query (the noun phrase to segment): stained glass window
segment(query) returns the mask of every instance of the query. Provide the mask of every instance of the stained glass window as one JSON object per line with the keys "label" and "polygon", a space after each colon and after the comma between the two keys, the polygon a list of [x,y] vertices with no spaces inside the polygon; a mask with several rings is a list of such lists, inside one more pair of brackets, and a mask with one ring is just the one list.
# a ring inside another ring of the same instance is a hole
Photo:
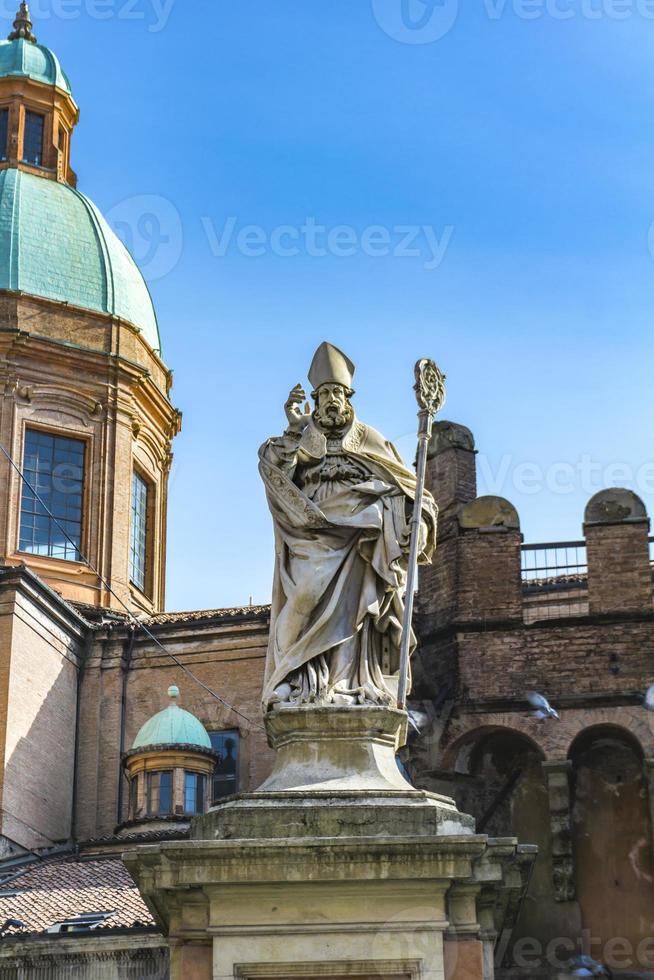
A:
{"label": "stained glass window", "polygon": [[23,468],[26,479],[35,492],[23,482],[20,523],[19,550],[34,554],[75,561],[80,561],[82,524],[85,445],[83,441],[28,428],[25,433]]}

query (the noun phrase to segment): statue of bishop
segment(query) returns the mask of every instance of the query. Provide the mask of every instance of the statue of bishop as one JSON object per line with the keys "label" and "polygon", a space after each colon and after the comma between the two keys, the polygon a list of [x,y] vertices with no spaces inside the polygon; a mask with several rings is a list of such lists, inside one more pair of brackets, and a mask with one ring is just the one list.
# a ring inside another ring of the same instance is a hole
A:
{"label": "statue of bishop", "polygon": [[[416,485],[416,475],[406,467],[393,445],[375,430],[357,419],[352,405],[354,364],[337,348],[324,341],[316,351],[309,372],[314,410],[301,410],[306,397],[301,384],[292,389],[284,408],[289,426],[282,436],[268,439],[259,451],[260,468],[275,529],[275,566],[270,633],[263,694],[264,711],[278,706],[376,704],[389,705],[395,703],[394,676],[398,670],[410,532],[409,525]],[[429,563],[435,543],[437,510],[431,494],[425,492],[421,515],[419,561]]]}

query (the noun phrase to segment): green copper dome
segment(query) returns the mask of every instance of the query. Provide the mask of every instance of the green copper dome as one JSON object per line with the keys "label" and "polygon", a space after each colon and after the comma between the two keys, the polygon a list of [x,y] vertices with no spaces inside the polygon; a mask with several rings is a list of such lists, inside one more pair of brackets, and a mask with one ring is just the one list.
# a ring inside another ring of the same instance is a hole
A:
{"label": "green copper dome", "polygon": [[[196,717],[189,712],[178,707],[174,700],[172,704],[149,719],[140,729],[132,745],[132,750],[154,745],[174,745],[179,744],[212,749],[211,742],[209,736],[204,727]],[[168,691],[170,697],[174,699],[179,696],[179,689],[173,686]]]}
{"label": "green copper dome", "polygon": [[139,329],[150,346],[159,353],[160,341],[157,320],[149,290],[134,260],[93,203],[69,185],[12,168],[0,171],[0,289],[19,292],[118,317],[127,321]]}
{"label": "green copper dome", "polygon": [[69,79],[64,72],[56,55],[47,47],[23,38],[0,41],[0,77],[27,77],[45,84],[53,85],[72,96]]}

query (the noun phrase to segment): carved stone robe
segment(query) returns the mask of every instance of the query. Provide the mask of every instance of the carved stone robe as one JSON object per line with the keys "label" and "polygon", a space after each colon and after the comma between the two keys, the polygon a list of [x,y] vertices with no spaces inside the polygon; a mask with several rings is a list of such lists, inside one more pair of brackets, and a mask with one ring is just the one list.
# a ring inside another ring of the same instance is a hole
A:
{"label": "carved stone robe", "polygon": [[[395,699],[383,676],[397,673],[404,606],[403,597],[406,581],[406,557],[401,544],[415,491],[415,474],[406,468],[392,444],[373,429],[355,419],[342,436],[327,436],[309,419],[301,434],[288,431],[281,437],[270,439],[260,448],[260,470],[275,528],[275,567],[270,634],[263,695],[264,710],[277,703],[390,703]],[[436,507],[432,497],[426,492],[422,511],[424,546],[419,560],[429,563],[435,542]]]}

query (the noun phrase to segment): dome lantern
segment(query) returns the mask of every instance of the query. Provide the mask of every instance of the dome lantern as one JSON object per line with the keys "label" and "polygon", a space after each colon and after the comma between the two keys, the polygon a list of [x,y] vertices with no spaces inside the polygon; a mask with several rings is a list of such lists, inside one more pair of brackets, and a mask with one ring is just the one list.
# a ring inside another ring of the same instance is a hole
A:
{"label": "dome lantern", "polygon": [[0,41],[0,167],[18,167],[48,178],[76,186],[76,176],[70,165],[70,144],[72,131],[79,118],[79,110],[73,98],[70,83],[55,54],[48,48],[38,43],[32,31],[32,22],[27,3],[22,2],[14,20],[13,30],[4,41]]}
{"label": "dome lantern", "polygon": [[169,705],[157,713],[142,725],[122,762],[130,786],[128,818],[122,829],[129,833],[136,823],[140,829],[159,829],[171,822],[188,824],[193,816],[205,812],[211,802],[212,778],[218,755],[213,749],[209,735],[199,720],[176,703],[181,693],[176,684],[168,687]]}

